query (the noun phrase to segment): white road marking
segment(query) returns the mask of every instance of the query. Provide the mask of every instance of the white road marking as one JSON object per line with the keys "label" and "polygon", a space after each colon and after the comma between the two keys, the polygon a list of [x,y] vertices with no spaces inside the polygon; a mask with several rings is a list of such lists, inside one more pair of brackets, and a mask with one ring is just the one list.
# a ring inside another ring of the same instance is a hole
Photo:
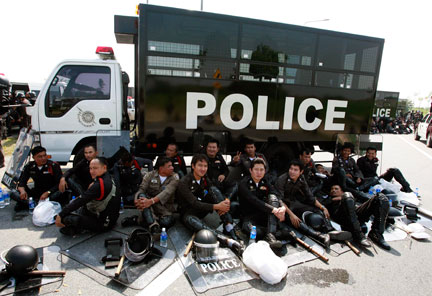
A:
{"label": "white road marking", "polygon": [[419,148],[413,144],[411,143],[403,137],[397,137],[402,140],[414,148],[421,153],[427,157],[431,160],[432,160],[432,156]]}
{"label": "white road marking", "polygon": [[183,274],[184,270],[180,263],[177,259],[172,265],[163,272],[155,279],[141,291],[136,295],[141,296],[159,295],[168,287],[180,276]]}

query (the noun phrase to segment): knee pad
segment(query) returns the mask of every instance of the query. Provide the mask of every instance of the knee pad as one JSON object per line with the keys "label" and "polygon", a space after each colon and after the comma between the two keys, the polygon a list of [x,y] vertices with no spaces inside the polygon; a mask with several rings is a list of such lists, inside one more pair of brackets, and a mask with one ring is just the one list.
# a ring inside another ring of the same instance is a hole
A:
{"label": "knee pad", "polygon": [[159,219],[159,223],[161,227],[164,227],[168,229],[168,228],[172,227],[175,223],[175,219],[173,215],[168,215],[170,216],[164,216]]}
{"label": "knee pad", "polygon": [[269,204],[275,207],[279,207],[280,205],[279,200],[276,195],[272,194],[269,194],[268,199],[267,198],[268,204]]}
{"label": "knee pad", "polygon": [[62,221],[65,226],[70,226],[78,228],[81,228],[81,220],[79,216],[73,215],[69,215],[62,218]]}

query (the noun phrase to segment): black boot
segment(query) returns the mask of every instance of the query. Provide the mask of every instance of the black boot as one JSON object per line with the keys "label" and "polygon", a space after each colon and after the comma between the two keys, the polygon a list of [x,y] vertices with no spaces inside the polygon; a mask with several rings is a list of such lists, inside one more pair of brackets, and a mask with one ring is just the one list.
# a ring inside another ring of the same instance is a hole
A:
{"label": "black boot", "polygon": [[314,239],[321,243],[327,248],[329,248],[330,244],[330,237],[328,234],[324,234],[314,230],[310,227],[305,224],[306,223],[301,222],[298,229],[303,233],[308,236],[309,236]]}
{"label": "black boot", "polygon": [[372,241],[380,247],[386,250],[390,250],[391,249],[390,245],[386,242],[382,234],[377,231],[378,230],[373,229],[369,232],[368,236]]}
{"label": "black boot", "polygon": [[283,246],[282,242],[279,240],[277,240],[273,233],[267,233],[267,234],[264,238],[264,240],[268,242],[270,246],[271,249],[281,249]]}
{"label": "black boot", "polygon": [[353,237],[354,241],[358,243],[360,246],[368,248],[372,246],[371,245],[362,231],[358,231],[360,232],[355,232],[353,233]]}
{"label": "black boot", "polygon": [[390,250],[391,248],[384,239],[383,234],[385,230],[385,225],[389,210],[389,203],[387,197],[383,194],[379,193],[375,198],[374,205],[373,203],[374,219],[368,237],[373,241],[379,246],[386,250]]}

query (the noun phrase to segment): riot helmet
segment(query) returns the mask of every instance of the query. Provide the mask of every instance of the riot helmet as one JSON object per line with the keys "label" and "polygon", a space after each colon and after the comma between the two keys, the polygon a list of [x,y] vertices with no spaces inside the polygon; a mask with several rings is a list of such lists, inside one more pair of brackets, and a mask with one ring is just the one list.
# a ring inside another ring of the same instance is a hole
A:
{"label": "riot helmet", "polygon": [[198,231],[195,237],[194,241],[196,261],[199,262],[212,262],[217,260],[218,251],[219,243],[215,234],[211,231],[206,229],[201,229],[203,230]]}
{"label": "riot helmet", "polygon": [[39,257],[36,250],[32,247],[27,245],[17,245],[10,249],[7,253],[4,259],[6,266],[6,271],[15,276],[21,276],[33,270],[37,267],[39,261]]}
{"label": "riot helmet", "polygon": [[153,246],[153,241],[152,236],[148,230],[144,229],[135,229],[130,235],[126,241],[124,245],[124,254],[126,258],[130,261],[135,262],[139,262],[143,260],[150,252]]}
{"label": "riot helmet", "polygon": [[317,231],[321,231],[322,227],[326,224],[325,223],[323,216],[319,214],[311,212],[312,211],[305,211],[302,216],[302,219],[305,224],[311,227],[315,230]]}

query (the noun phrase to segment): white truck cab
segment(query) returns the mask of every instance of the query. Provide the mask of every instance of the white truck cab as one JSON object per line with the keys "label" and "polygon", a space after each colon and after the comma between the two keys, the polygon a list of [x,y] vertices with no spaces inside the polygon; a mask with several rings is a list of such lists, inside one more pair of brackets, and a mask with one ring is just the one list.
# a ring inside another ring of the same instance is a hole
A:
{"label": "white truck cab", "polygon": [[62,62],[56,67],[43,86],[35,105],[26,109],[31,118],[32,129],[36,131],[36,141],[46,148],[54,161],[63,162],[68,162],[72,154],[76,154],[85,144],[96,143],[97,131],[120,130],[122,122],[122,73],[120,65],[115,59],[111,48],[99,47],[96,52],[103,58],[95,60],[67,60]]}

